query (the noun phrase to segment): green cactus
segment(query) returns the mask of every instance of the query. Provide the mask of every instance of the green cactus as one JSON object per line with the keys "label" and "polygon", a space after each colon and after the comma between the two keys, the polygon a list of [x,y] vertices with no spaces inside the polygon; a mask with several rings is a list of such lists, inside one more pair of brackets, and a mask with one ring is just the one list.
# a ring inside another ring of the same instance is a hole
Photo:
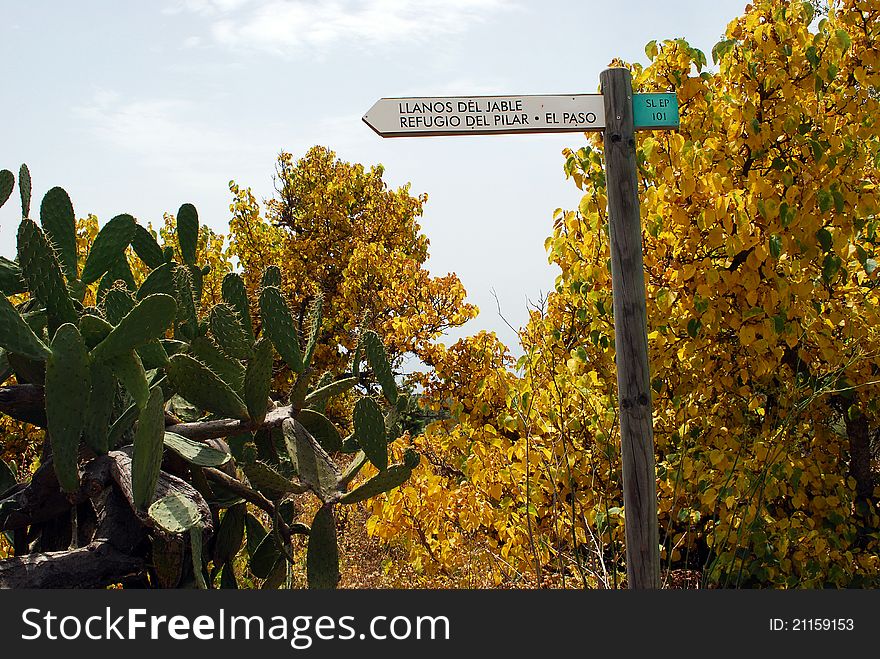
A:
{"label": "green cactus", "polygon": [[285,560],[283,555],[275,533],[267,533],[254,552],[249,563],[249,567],[254,576],[263,579],[268,578],[273,571],[277,563]]}
{"label": "green cactus", "polygon": [[96,236],[82,271],[80,278],[84,283],[89,284],[98,280],[120,259],[124,258],[125,251],[131,242],[135,232],[136,223],[133,217],[127,214],[122,214],[113,218],[104,225]]}
{"label": "green cactus", "polygon": [[139,224],[135,226],[135,230],[131,240],[131,245],[134,251],[141,260],[150,268],[154,270],[161,267],[166,261],[164,253],[156,240],[149,230]]}
{"label": "green cactus", "polygon": [[59,187],[54,187],[45,194],[40,207],[40,222],[47,236],[56,249],[68,281],[77,280],[77,261],[76,224],[73,206],[66,191]]}
{"label": "green cactus", "polygon": [[278,500],[289,494],[299,494],[303,490],[279,473],[270,465],[263,462],[257,461],[251,464],[246,464],[242,468],[253,488],[267,496],[270,500]]}
{"label": "green cactus", "polygon": [[176,391],[187,400],[198,407],[220,415],[242,419],[248,419],[247,408],[236,392],[216,374],[204,364],[186,354],[176,354],[170,358],[166,371],[169,380]]}
{"label": "green cactus", "polygon": [[198,333],[197,305],[193,285],[192,276],[188,268],[176,266],[173,272],[177,306],[177,318],[175,326],[175,336],[189,340],[194,339]]}
{"label": "green cactus", "polygon": [[137,299],[142,299],[149,295],[157,293],[163,293],[173,297],[177,295],[174,280],[174,263],[163,263],[151,271],[149,275],[143,281],[136,294]]}
{"label": "green cactus", "polygon": [[27,284],[29,290],[46,308],[49,313],[59,323],[76,323],[77,315],[65,285],[60,265],[54,249],[43,232],[31,219],[23,218],[19,226],[18,235],[18,258],[23,278]]}
{"label": "green cactus", "polygon": [[245,522],[247,511],[246,503],[241,503],[229,507],[222,516],[216,535],[213,556],[215,569],[231,563],[240,550],[244,540]]}
{"label": "green cactus", "polygon": [[339,470],[326,452],[303,426],[299,424],[293,419],[285,419],[282,424],[283,435],[288,454],[298,476],[322,501],[326,501],[336,489],[337,481],[340,476]]}
{"label": "green cactus", "polygon": [[246,288],[243,280],[240,275],[233,273],[228,273],[224,278],[222,283],[221,292],[223,300],[234,308],[238,314],[245,331],[249,338],[252,346],[255,340]]}
{"label": "green cactus", "polygon": [[244,378],[244,398],[248,411],[248,415],[252,423],[259,425],[263,423],[267,412],[271,385],[273,360],[272,346],[268,339],[261,338],[254,346],[253,354],[248,363]]}
{"label": "green cactus", "polygon": [[302,374],[304,366],[298,337],[290,310],[280,290],[272,285],[262,289],[260,296],[260,306],[264,333],[272,342],[280,356],[295,373]]}
{"label": "green cactus", "polygon": [[198,215],[196,208],[191,203],[185,203],[180,208],[177,215],[177,237],[181,255],[185,263],[189,265],[195,265],[199,230]]}
{"label": "green cactus", "polygon": [[27,291],[27,286],[22,277],[21,269],[17,263],[0,256],[0,294],[13,295]]}
{"label": "green cactus", "polygon": [[282,287],[282,274],[280,268],[274,265],[269,265],[264,271],[261,280],[261,288],[266,288],[272,286],[281,289]]}
{"label": "green cactus", "polygon": [[135,300],[131,294],[122,282],[117,282],[105,295],[102,303],[107,321],[113,325],[119,324],[123,318],[131,312],[135,305]]}
{"label": "green cactus", "polygon": [[167,365],[169,361],[169,357],[160,341],[156,340],[152,340],[138,347],[136,351],[142,362],[145,370],[151,370],[161,368]]}
{"label": "green cactus", "polygon": [[410,476],[413,470],[419,464],[419,455],[413,451],[407,451],[404,462],[392,465],[350,492],[347,493],[340,498],[339,502],[345,504],[359,503],[377,495],[391,490],[403,484]]}
{"label": "green cactus", "polygon": [[15,180],[14,174],[10,170],[4,169],[0,171],[0,208],[4,205],[10,196],[14,188]]}
{"label": "green cactus", "polygon": [[14,353],[38,361],[45,361],[51,352],[44,343],[34,332],[25,320],[4,295],[0,295],[0,346],[10,353]]}
{"label": "green cactus", "polygon": [[396,404],[398,393],[397,388],[384,346],[381,340],[375,332],[369,330],[363,333],[362,339],[367,359],[373,371],[375,378],[379,383],[386,398],[392,405]]}
{"label": "green cactus", "polygon": [[304,355],[303,360],[305,367],[309,367],[312,361],[320,333],[322,321],[323,296],[319,296],[310,304],[307,316],[307,321],[309,332]]}
{"label": "green cactus", "polygon": [[89,350],[93,350],[98,344],[106,338],[113,329],[113,326],[102,317],[97,315],[98,310],[92,310],[92,313],[84,313],[79,319],[79,329]]}
{"label": "green cactus", "polygon": [[244,396],[244,386],[245,370],[239,361],[227,355],[210,339],[204,336],[198,336],[190,344],[189,351],[191,355],[207,366],[215,373],[231,388],[240,396]]}
{"label": "green cactus", "polygon": [[127,258],[123,257],[113,262],[108,270],[100,280],[96,296],[98,303],[102,303],[105,296],[109,290],[115,286],[120,287],[133,292],[137,288]]}
{"label": "green cactus", "polygon": [[354,387],[358,382],[358,377],[349,377],[327,383],[318,387],[306,396],[305,401],[305,405],[309,408],[320,412],[323,409],[318,406],[323,406],[329,399],[346,392]]}
{"label": "green cactus", "polygon": [[201,520],[198,509],[194,502],[176,492],[156,500],[149,506],[148,515],[153,521],[168,533],[179,534],[186,532],[190,529],[201,525]]}
{"label": "green cactus", "polygon": [[21,164],[19,172],[19,188],[21,200],[22,215],[23,219],[29,217],[30,212],[31,194],[31,178],[29,170],[26,164]]}
{"label": "green cactus", "polygon": [[163,450],[164,422],[164,401],[161,388],[154,387],[150,390],[147,402],[141,409],[135,434],[131,467],[132,495],[135,506],[141,511],[146,510],[154,497],[161,467]]}
{"label": "green cactus", "polygon": [[213,306],[208,315],[208,321],[209,327],[217,343],[226,354],[237,359],[247,359],[252,353],[252,343],[235,308],[225,302]]}
{"label": "green cactus", "polygon": [[319,509],[314,519],[310,530],[307,551],[307,576],[309,589],[336,589],[340,578],[339,563],[339,557],[334,514],[332,505],[326,504]]}
{"label": "green cactus", "polygon": [[95,360],[107,359],[124,354],[154,339],[162,337],[165,331],[172,323],[176,313],[176,305],[173,298],[164,294],[153,294],[139,301],[131,310],[94,349],[92,355]]}
{"label": "green cactus", "polygon": [[86,444],[97,454],[105,454],[109,450],[108,433],[115,400],[117,381],[112,371],[106,364],[98,363],[92,363],[90,371],[91,384],[89,402],[85,417],[85,424],[83,430],[83,438]]}
{"label": "green cactus", "polygon": [[91,381],[89,355],[81,335],[75,325],[67,323],[59,327],[52,341],[50,354],[46,363],[45,388],[45,401],[48,432],[52,449],[54,466],[59,483],[65,492],[75,492],[79,486],[79,475],[77,465],[78,449],[88,407]]}
{"label": "green cactus", "polygon": [[370,398],[362,398],[355,403],[353,418],[356,435],[360,446],[374,466],[381,471],[386,470],[388,463],[388,451],[385,424],[381,411],[375,401]]}
{"label": "green cactus", "polygon": [[105,363],[133,399],[138,408],[142,408],[147,404],[150,393],[150,389],[142,361],[135,351],[130,351],[97,361],[97,363]]}
{"label": "green cactus", "polygon": [[328,419],[325,415],[315,410],[305,408],[298,413],[297,418],[327,453],[334,453],[340,451],[342,447],[342,439],[338,430],[334,423]]}
{"label": "green cactus", "polygon": [[164,432],[164,445],[183,459],[191,464],[201,467],[220,467],[231,459],[230,454],[207,445],[201,442],[197,442],[172,432]]}

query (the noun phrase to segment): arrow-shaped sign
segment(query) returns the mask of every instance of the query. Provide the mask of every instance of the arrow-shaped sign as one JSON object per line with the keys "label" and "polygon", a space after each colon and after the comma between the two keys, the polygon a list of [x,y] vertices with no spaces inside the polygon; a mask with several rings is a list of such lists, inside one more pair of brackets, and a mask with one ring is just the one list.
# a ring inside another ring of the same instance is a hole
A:
{"label": "arrow-shaped sign", "polygon": [[[376,102],[362,119],[382,137],[574,132],[596,131],[605,129],[604,99],[601,94],[437,97],[383,98]],[[633,105],[637,128],[678,128],[678,106],[675,94],[635,94]]]}

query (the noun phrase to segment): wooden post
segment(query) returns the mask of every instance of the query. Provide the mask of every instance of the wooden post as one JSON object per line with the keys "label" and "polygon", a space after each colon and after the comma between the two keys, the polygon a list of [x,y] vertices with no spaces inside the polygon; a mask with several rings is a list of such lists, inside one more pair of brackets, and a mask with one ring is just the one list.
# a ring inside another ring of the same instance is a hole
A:
{"label": "wooden post", "polygon": [[605,165],[609,214],[613,302],[625,516],[627,582],[630,589],[659,589],[659,543],[650,379],[648,356],[644,271],[639,208],[631,75],[626,68],[609,68],[600,75],[606,118],[604,135]]}

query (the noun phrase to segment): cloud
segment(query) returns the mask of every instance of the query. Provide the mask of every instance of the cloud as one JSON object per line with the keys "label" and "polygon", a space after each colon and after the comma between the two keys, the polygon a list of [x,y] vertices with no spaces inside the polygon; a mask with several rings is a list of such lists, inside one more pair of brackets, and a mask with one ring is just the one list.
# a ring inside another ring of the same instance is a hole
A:
{"label": "cloud", "polygon": [[288,55],[317,50],[325,51],[340,43],[369,47],[421,43],[465,32],[474,24],[484,22],[496,13],[510,8],[512,3],[499,0],[184,0],[166,9],[166,13],[190,12],[208,21],[210,33],[217,43],[233,48],[253,49]]}
{"label": "cloud", "polygon": [[205,119],[207,109],[193,102],[176,99],[126,99],[114,91],[100,90],[94,94],[90,102],[74,109],[89,131],[97,138],[120,152],[120,159],[132,159],[178,180],[196,186],[216,185],[216,180],[227,181],[233,165],[242,160],[274,153],[267,140],[246,139],[231,127],[227,128],[210,124]]}

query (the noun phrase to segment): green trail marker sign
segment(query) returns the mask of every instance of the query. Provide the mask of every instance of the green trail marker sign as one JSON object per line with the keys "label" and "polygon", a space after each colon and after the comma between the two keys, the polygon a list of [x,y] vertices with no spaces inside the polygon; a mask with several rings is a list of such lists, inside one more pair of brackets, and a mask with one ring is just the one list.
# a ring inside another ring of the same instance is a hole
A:
{"label": "green trail marker sign", "polygon": [[[605,102],[602,94],[572,94],[568,95],[529,95],[383,98],[376,102],[364,116],[363,121],[382,137],[398,137],[577,132],[599,131],[606,128]],[[673,93],[648,93],[631,95],[635,129],[664,129],[677,128],[679,124],[677,96]]]}
{"label": "green trail marker sign", "polygon": [[678,100],[675,93],[644,93],[633,95],[633,119],[636,130],[643,129],[679,129],[679,115]]}
{"label": "green trail marker sign", "polygon": [[648,355],[643,253],[639,208],[635,130],[676,130],[679,126],[678,102],[675,93],[633,94],[630,72],[624,68],[610,68],[600,75],[602,93],[546,96],[503,96],[382,98],[362,118],[381,137],[434,136],[603,131],[610,232],[611,261],[626,539],[627,584],[632,589],[659,589],[659,537],[653,439],[651,394]]}

